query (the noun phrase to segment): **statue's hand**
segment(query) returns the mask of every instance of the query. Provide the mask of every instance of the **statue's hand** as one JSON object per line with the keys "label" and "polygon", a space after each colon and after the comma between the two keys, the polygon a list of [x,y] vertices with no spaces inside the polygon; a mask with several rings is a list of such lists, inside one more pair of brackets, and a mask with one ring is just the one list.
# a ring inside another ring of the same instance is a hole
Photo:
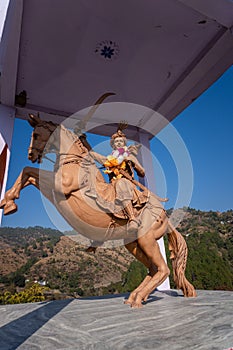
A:
{"label": "statue's hand", "polygon": [[132,154],[136,156],[138,153],[138,152],[142,145],[140,144],[133,144],[135,145],[131,145],[128,147],[128,151]]}
{"label": "statue's hand", "polygon": [[145,171],[144,169],[139,162],[136,157],[132,154],[131,154],[127,157],[127,161],[131,163],[133,167],[136,171],[139,176],[144,177],[145,175]]}
{"label": "statue's hand", "polygon": [[135,162],[135,158],[133,156],[129,155],[129,157],[128,155],[126,159],[125,157],[125,161],[127,162],[131,162],[133,165]]}

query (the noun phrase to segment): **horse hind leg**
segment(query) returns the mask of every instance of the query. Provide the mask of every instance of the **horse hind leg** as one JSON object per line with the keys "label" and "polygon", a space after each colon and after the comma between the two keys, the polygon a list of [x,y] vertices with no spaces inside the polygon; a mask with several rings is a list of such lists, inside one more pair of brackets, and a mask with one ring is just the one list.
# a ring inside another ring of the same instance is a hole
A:
{"label": "horse hind leg", "polygon": [[[144,253],[139,246],[136,240],[127,244],[125,244],[125,246],[132,255],[139,261],[149,270],[148,274],[144,279],[139,285],[138,287],[131,292],[129,297],[124,303],[132,306],[134,303],[138,293],[146,286],[157,271],[157,267],[153,265],[149,259]],[[147,301],[148,296],[145,296],[144,300],[142,301]]]}
{"label": "horse hind leg", "polygon": [[172,260],[173,274],[174,281],[177,288],[183,291],[185,297],[196,297],[197,295],[193,285],[189,282],[185,276],[185,272],[187,260],[188,252],[187,245],[184,239],[180,233],[169,223],[168,237],[169,245],[169,249],[171,253],[170,258]]}
{"label": "horse hind leg", "polygon": [[140,237],[137,241],[139,246],[141,250],[147,258],[148,263],[153,267],[153,274],[147,280],[143,281],[135,293],[131,306],[135,308],[139,308],[142,307],[142,301],[146,301],[151,292],[162,283],[163,283],[170,273],[170,271],[166,263],[163,258],[158,244],[154,237],[154,233],[152,229],[148,233]]}
{"label": "horse hind leg", "polygon": [[148,258],[152,265],[157,267],[157,270],[145,286],[139,291],[137,293],[133,303],[132,302],[131,307],[138,308],[142,307],[142,301],[146,301],[148,297],[154,290],[154,289],[164,282],[169,275],[170,271],[160,251],[158,243],[155,239],[153,230],[150,230],[148,233],[138,238],[138,243],[141,249]]}

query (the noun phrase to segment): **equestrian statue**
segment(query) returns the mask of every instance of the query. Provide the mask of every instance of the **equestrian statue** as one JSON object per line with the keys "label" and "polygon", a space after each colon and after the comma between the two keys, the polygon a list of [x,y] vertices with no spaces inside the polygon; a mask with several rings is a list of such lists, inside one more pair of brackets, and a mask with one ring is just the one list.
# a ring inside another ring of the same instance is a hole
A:
{"label": "equestrian statue", "polygon": [[[15,200],[19,198],[21,190],[29,185],[34,185],[51,202],[70,225],[78,232],[92,241],[89,251],[95,251],[96,247],[110,240],[123,240],[124,244],[128,251],[148,269],[148,274],[136,289],[131,292],[125,303],[135,308],[140,308],[154,290],[163,283],[170,273],[169,269],[160,251],[158,240],[167,233],[174,280],[177,288],[182,290],[185,297],[196,297],[196,292],[193,286],[185,277],[185,273],[187,258],[187,246],[185,240],[175,227],[171,224],[161,202],[166,200],[154,194],[134,178],[134,171],[141,177],[145,176],[145,171],[137,159],[137,155],[140,145],[132,145],[127,147],[127,139],[123,131],[128,126],[124,123],[120,123],[116,132],[111,138],[110,143],[113,149],[110,155],[104,156],[94,152],[80,128],[72,131],[62,125],[58,125],[50,121],[44,121],[37,115],[30,114],[28,120],[33,129],[28,155],[29,161],[41,163],[45,155],[54,151],[56,158],[53,171],[44,170],[32,167],[25,167],[22,171],[12,187],[6,193],[0,204],[0,208],[4,210],[5,215],[11,214],[18,210]],[[100,103],[112,93],[107,93],[102,96],[91,109],[87,119],[92,115]],[[107,183],[97,165],[96,161],[102,165],[109,176],[110,183]]]}

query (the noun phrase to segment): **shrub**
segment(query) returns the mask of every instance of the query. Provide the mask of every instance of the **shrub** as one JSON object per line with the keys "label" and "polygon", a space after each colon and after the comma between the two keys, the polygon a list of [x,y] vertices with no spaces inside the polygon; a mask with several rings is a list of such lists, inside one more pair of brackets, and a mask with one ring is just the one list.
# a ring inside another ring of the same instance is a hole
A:
{"label": "shrub", "polygon": [[41,286],[38,284],[33,284],[33,285],[29,287],[24,289],[23,291],[16,293],[13,294],[8,291],[4,292],[4,294],[0,296],[0,304],[14,304],[25,303],[38,302],[45,301],[45,299],[44,292],[49,289],[48,288],[43,286]]}

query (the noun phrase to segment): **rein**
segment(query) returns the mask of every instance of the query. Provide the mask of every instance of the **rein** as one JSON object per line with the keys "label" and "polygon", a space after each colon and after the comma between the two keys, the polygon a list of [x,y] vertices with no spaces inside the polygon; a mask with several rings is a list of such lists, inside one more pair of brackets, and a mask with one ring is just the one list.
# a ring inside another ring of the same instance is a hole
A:
{"label": "rein", "polygon": [[55,164],[56,162],[47,156],[45,155],[42,157],[48,160],[52,163]]}
{"label": "rein", "polygon": [[[59,151],[54,148],[52,149],[46,145],[43,149],[43,150],[39,148],[33,146],[28,148],[29,153],[34,150],[38,152],[38,158],[37,160],[40,164],[42,159],[46,159],[54,165],[54,171],[58,171],[58,169],[64,165],[73,163],[74,164],[78,164],[82,161],[88,161],[84,157],[76,153],[59,153]],[[54,131],[54,128],[55,124],[49,122],[49,126],[47,123],[43,123],[36,125],[39,127],[43,127],[43,128],[48,130],[50,134],[49,138]],[[64,131],[67,132],[69,136],[73,137],[73,140],[75,144],[77,142],[80,143],[86,148],[83,144],[81,140],[75,134],[75,136],[70,132],[67,130]],[[46,155],[46,153],[53,153],[57,156],[55,161]]]}
{"label": "rein", "polygon": [[[68,164],[78,164],[83,161],[84,161],[84,158],[81,156],[76,154],[62,153],[57,153],[57,158],[54,166],[54,170],[56,171],[61,167]],[[66,159],[67,156],[70,156],[70,158]],[[61,156],[63,156],[65,157],[61,159]]]}
{"label": "rein", "polygon": [[[148,188],[143,185],[138,181],[136,180],[125,171],[123,169],[119,169],[119,171],[121,174],[135,185],[142,189],[144,191],[149,192]],[[161,202],[166,202],[169,200],[166,198],[162,198],[154,194],[155,197]]]}

